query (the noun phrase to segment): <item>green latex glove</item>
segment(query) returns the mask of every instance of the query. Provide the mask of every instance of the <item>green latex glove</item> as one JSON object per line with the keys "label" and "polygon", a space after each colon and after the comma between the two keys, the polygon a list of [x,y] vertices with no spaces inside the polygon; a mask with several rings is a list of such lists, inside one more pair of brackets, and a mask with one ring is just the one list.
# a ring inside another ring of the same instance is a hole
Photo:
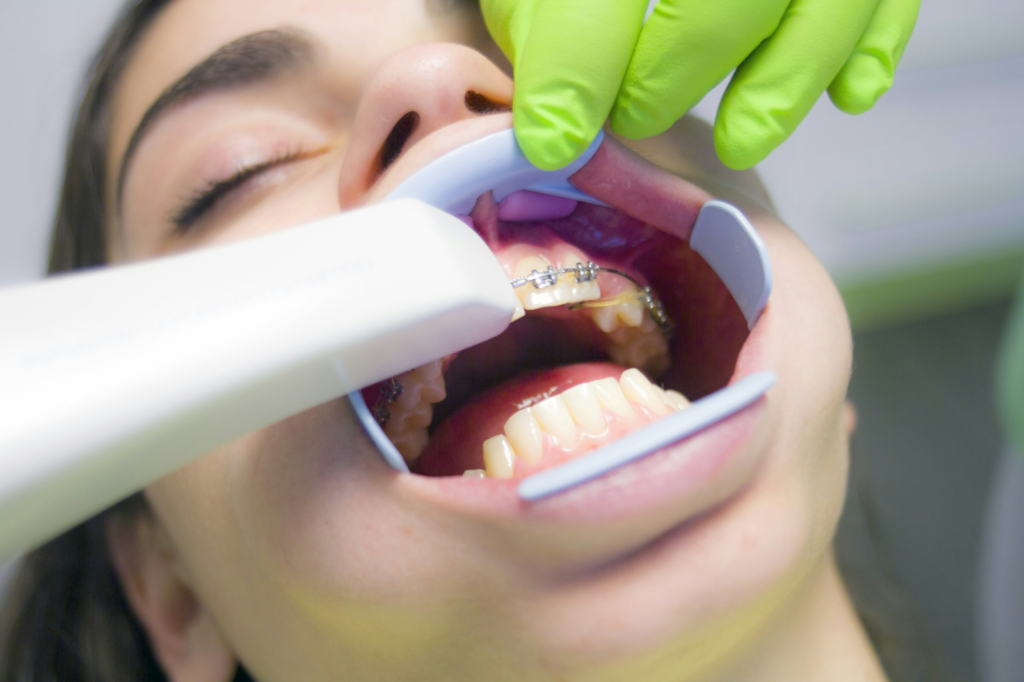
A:
{"label": "green latex glove", "polygon": [[735,73],[723,97],[715,122],[715,144],[722,162],[735,169],[747,168],[761,161],[793,132],[826,87],[835,105],[849,114],[867,111],[892,84],[894,71],[915,23],[920,0],[660,0],[646,25],[643,21],[649,0],[480,0],[487,27],[513,65],[516,82],[513,104],[515,135],[530,160],[544,170],[566,166],[584,151],[610,115],[612,130],[634,140],[664,132],[735,68]]}

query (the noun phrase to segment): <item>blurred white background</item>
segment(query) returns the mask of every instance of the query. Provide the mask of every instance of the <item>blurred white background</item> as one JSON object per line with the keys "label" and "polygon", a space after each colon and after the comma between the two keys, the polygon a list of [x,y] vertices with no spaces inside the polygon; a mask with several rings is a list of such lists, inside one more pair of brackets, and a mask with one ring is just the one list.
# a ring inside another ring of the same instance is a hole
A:
{"label": "blurred white background", "polygon": [[120,0],[0,0],[0,107],[0,281],[0,285],[39,278],[45,270],[47,241],[63,159],[63,149],[80,78],[99,38],[121,4]]}

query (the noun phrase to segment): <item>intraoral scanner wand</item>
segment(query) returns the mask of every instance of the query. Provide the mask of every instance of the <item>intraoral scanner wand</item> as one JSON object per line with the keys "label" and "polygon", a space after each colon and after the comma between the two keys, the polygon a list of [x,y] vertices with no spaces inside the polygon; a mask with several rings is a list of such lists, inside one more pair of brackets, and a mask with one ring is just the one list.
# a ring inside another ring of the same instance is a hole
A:
{"label": "intraoral scanner wand", "polygon": [[517,300],[506,274],[480,237],[461,220],[412,198],[347,213],[257,239],[138,264],[64,276],[0,292],[0,561],[56,534],[225,442],[337,397],[497,336],[508,326],[517,310]]}

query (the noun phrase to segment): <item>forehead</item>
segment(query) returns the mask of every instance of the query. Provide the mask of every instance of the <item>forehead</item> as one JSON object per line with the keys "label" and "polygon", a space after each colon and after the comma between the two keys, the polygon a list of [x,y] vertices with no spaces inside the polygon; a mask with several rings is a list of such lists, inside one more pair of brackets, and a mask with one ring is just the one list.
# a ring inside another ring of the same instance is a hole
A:
{"label": "forehead", "polygon": [[265,30],[284,27],[298,28],[308,34],[318,46],[318,59],[330,78],[332,89],[356,97],[368,76],[390,55],[410,45],[435,41],[471,41],[476,23],[469,21],[472,14],[462,11],[466,3],[437,0],[174,0],[162,11],[141,38],[112,98],[107,187],[114,185],[117,162],[123,155],[133,131],[147,110],[161,93],[189,70],[224,45],[240,37]]}

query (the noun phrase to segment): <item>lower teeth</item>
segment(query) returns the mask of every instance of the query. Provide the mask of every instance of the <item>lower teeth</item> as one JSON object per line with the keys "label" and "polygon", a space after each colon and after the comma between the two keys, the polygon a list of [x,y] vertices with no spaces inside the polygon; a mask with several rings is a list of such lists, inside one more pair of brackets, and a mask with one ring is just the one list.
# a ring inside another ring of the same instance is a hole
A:
{"label": "lower teeth", "polygon": [[[468,470],[463,475],[469,478],[513,478],[518,465],[537,467],[546,453],[565,458],[577,456],[610,440],[610,421],[627,431],[659,417],[689,407],[689,401],[677,391],[664,390],[651,382],[638,368],[624,370],[618,380],[611,377],[576,385],[557,395],[513,413],[506,422],[502,433],[484,441],[482,448],[483,469]],[[445,393],[439,360],[401,375],[397,379],[402,385],[402,391],[391,408],[392,415],[383,429],[385,433],[410,465],[414,464],[427,445],[432,405],[443,400]]]}
{"label": "lower teeth", "polygon": [[521,409],[510,417],[504,426],[504,434],[492,437],[483,443],[483,458],[486,476],[494,478],[512,478],[519,463],[537,464],[546,450],[553,447],[560,448],[562,453],[578,455],[601,444],[609,436],[608,419],[617,419],[631,427],[688,407],[690,402],[677,391],[666,391],[651,383],[643,373],[636,368],[625,370],[618,381],[608,378],[575,386],[562,394],[548,398],[537,405]]}

